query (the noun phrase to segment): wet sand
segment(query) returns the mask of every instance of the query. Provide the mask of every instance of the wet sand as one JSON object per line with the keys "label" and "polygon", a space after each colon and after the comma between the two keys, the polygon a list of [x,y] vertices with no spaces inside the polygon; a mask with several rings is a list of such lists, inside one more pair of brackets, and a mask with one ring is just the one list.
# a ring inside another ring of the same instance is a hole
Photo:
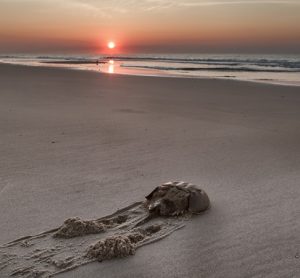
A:
{"label": "wet sand", "polygon": [[208,80],[107,75],[89,72],[50,68],[38,68],[0,64],[0,244],[28,235],[35,234],[57,227],[67,218],[78,216],[84,219],[95,219],[140,200],[156,186],[168,180],[185,180],[199,185],[206,190],[212,202],[210,211],[163,240],[140,249],[135,256],[100,263],[96,262],[64,274],[59,277],[298,277],[300,273],[300,185],[300,87],[291,87],[222,80]]}

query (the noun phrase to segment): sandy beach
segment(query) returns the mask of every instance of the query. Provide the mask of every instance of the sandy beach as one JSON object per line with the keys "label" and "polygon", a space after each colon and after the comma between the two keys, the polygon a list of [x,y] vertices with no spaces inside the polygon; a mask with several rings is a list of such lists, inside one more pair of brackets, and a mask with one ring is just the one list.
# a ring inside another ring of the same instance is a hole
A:
{"label": "sandy beach", "polygon": [[0,245],[24,236],[36,234],[60,226],[66,218],[77,216],[86,219],[99,218],[142,199],[158,185],[169,180],[184,180],[201,186],[208,194],[211,200],[211,209],[206,213],[189,221],[188,225],[162,240],[139,249],[135,255],[127,258],[93,263],[58,276],[63,277],[221,277],[300,277],[300,87],[271,85],[227,80],[131,76],[113,75],[63,69],[22,66],[0,64]]}

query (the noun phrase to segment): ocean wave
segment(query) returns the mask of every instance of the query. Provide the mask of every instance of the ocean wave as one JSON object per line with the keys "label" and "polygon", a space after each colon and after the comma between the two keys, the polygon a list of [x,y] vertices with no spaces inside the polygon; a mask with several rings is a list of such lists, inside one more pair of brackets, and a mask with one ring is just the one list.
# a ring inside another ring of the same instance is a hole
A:
{"label": "ocean wave", "polygon": [[[162,55],[156,54],[146,55],[142,54],[129,56],[123,55],[114,56],[94,55],[75,55],[71,54],[67,55],[43,55],[26,55],[2,54],[0,57],[0,63],[8,63],[25,65],[44,66],[54,66],[85,70],[93,70],[103,72],[109,71],[109,67],[114,67],[114,73],[140,75],[152,75],[156,69],[155,76],[166,76],[191,77],[195,78],[200,77],[227,78],[231,77],[237,80],[244,80],[269,83],[300,86],[300,55],[230,55],[226,54],[222,55],[198,54],[192,54],[188,55],[184,54],[168,54]],[[108,63],[108,65],[98,65],[96,64]],[[113,59],[116,63],[108,62]],[[129,68],[137,68],[133,71]],[[123,69],[119,69],[120,65]]]}
{"label": "ocean wave", "polygon": [[77,61],[89,61],[93,59],[94,58],[88,57],[73,57],[51,56],[38,56],[37,59],[44,60],[51,60],[68,61],[72,61],[70,62]]}
{"label": "ocean wave", "polygon": [[150,57],[145,57],[133,56],[135,57],[127,56],[108,56],[103,59],[121,61],[125,61],[156,62],[182,63],[195,64],[219,65],[224,66],[232,66],[249,65],[269,67],[273,68],[276,67],[296,69],[300,69],[300,59],[295,60],[295,59],[290,60],[282,59],[255,59],[223,58],[182,58],[162,57],[158,57],[154,56]]}
{"label": "ocean wave", "polygon": [[[248,67],[252,66],[260,68],[263,67],[272,69],[276,68],[277,73],[277,68],[284,69],[295,69],[296,71],[300,70],[300,56],[295,55],[293,56],[287,56],[285,55],[276,57],[276,56],[258,57],[246,55],[236,55],[220,57],[212,55],[211,57],[200,54],[194,57],[190,57],[185,55],[166,55],[162,56],[156,55],[134,55],[130,56],[126,55],[105,56],[101,55],[0,55],[0,58],[4,59],[29,60],[40,62],[51,61],[61,61],[80,62],[78,61],[87,62],[96,60],[104,62],[109,60],[113,60],[121,62],[137,62],[141,63],[145,62],[145,66],[147,66],[147,62],[155,62],[159,67],[161,63],[166,63],[170,65],[177,63],[180,64],[186,64],[181,67],[184,68],[193,68],[188,65],[197,65],[218,66],[226,68],[229,67]],[[251,69],[251,71],[261,71],[259,70],[255,70]],[[273,70],[269,71],[273,73]]]}
{"label": "ocean wave", "polygon": [[269,69],[245,67],[211,67],[207,68],[201,67],[177,67],[157,66],[137,65],[128,65],[124,64],[120,66],[122,67],[129,68],[139,68],[150,69],[163,70],[184,71],[216,71],[229,72],[227,71],[236,72],[268,72],[272,73],[279,72],[277,73],[284,72],[300,72],[300,68],[298,69]]}

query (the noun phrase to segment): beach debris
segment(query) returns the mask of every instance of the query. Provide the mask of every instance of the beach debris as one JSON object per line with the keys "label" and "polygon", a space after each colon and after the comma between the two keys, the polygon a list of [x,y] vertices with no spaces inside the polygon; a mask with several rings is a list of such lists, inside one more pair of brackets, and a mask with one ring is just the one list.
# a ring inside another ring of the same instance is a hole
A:
{"label": "beach debris", "polygon": [[6,244],[0,247],[0,277],[6,277],[13,276],[18,278],[29,277],[38,277],[42,278],[51,277],[89,263],[134,255],[137,249],[148,244],[161,240],[175,231],[182,228],[192,219],[194,214],[200,213],[210,208],[210,202],[206,193],[195,185],[184,182],[168,182],[157,187],[147,196],[145,201],[136,202],[109,215],[95,220],[83,220],[77,217],[65,220],[62,226],[36,235],[23,237]]}
{"label": "beach debris", "polygon": [[93,245],[88,249],[87,256],[91,258],[95,258],[99,261],[107,260],[108,259],[126,257],[134,254],[136,249],[135,245],[130,239],[128,235],[114,235],[112,236],[100,241]]}
{"label": "beach debris", "polygon": [[144,241],[147,237],[151,237],[152,234],[156,233],[161,230],[161,225],[151,225],[143,229],[136,229],[129,233],[118,235],[114,235],[107,238],[99,241],[88,248],[87,253],[87,257],[91,258],[95,258],[99,261],[107,260],[109,259],[126,257],[130,255],[134,255],[137,248],[140,242]]}
{"label": "beach debris", "polygon": [[89,234],[94,234],[102,232],[106,231],[105,230],[105,226],[100,223],[98,223],[95,221],[84,221],[77,217],[73,218],[70,218],[64,221],[64,223],[54,235],[54,237],[68,238],[86,235]]}
{"label": "beach debris", "polygon": [[146,205],[150,213],[155,213],[162,216],[172,216],[181,215],[188,212],[196,214],[204,211],[209,208],[210,202],[208,197],[205,191],[192,184],[184,182],[168,182],[161,185],[155,188],[150,194],[146,196]]}
{"label": "beach debris", "polygon": [[95,220],[82,220],[78,217],[72,218],[65,220],[63,225],[55,232],[53,236],[56,237],[65,238],[69,238],[81,236],[91,234],[95,234],[103,232],[108,228],[112,228],[115,224],[116,225],[123,223],[127,220],[127,216],[126,215],[122,215],[111,219]]}

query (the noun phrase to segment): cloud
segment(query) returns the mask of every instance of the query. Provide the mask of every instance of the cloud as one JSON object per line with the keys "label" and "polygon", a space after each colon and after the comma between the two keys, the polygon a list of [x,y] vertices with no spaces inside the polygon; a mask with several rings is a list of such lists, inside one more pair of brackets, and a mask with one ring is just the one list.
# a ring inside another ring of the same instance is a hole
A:
{"label": "cloud", "polygon": [[[129,12],[133,10],[135,11],[139,10],[146,11],[150,11],[166,9],[174,8],[189,7],[202,7],[209,6],[242,5],[259,5],[266,4],[289,5],[300,5],[300,0],[129,0],[125,1],[119,0],[109,0],[111,1],[102,0],[101,3],[106,2],[108,8],[109,6],[112,8],[117,6],[122,7],[123,11]],[[92,3],[94,3],[94,5],[98,5],[99,2],[95,0],[75,0],[78,1],[82,1]]]}
{"label": "cloud", "polygon": [[148,5],[151,10],[156,9],[154,8],[160,9],[158,8],[173,7],[193,7],[210,6],[231,5],[242,5],[257,4],[255,5],[264,4],[270,4],[293,5],[300,5],[300,1],[298,0],[223,0],[225,1],[219,0],[190,0],[186,1],[182,0],[145,0],[143,1],[138,1],[140,2],[144,2],[144,3],[146,7]]}
{"label": "cloud", "polygon": [[168,9],[183,8],[183,7],[187,8],[211,6],[234,5],[260,5],[264,4],[293,5],[300,5],[300,0],[100,0],[102,1],[96,0],[43,0],[0,0],[0,3],[18,5],[16,4],[35,5],[51,5],[60,6],[65,8],[67,7],[77,9],[81,9],[88,12],[92,12],[102,17],[109,17],[113,14],[123,14],[140,11],[148,12]]}
{"label": "cloud", "polygon": [[181,3],[177,3],[181,6],[193,7],[198,6],[207,6],[226,5],[242,5],[257,4],[255,5],[264,4],[272,4],[291,5],[289,4],[299,5],[300,3],[298,0],[249,0],[236,0],[226,1],[228,0],[222,1],[215,1],[211,0],[213,1],[182,1]]}

